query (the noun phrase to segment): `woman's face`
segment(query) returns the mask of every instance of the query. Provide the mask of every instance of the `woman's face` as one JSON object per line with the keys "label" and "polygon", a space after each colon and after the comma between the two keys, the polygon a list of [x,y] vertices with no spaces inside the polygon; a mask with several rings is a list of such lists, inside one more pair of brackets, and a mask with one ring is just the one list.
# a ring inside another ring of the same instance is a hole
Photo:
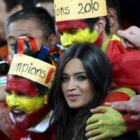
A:
{"label": "woman's face", "polygon": [[80,108],[85,106],[86,105],[93,99],[94,95],[91,85],[88,78],[87,77],[84,67],[80,59],[74,58],[67,62],[63,70],[61,82],[61,86],[64,97],[70,108]]}

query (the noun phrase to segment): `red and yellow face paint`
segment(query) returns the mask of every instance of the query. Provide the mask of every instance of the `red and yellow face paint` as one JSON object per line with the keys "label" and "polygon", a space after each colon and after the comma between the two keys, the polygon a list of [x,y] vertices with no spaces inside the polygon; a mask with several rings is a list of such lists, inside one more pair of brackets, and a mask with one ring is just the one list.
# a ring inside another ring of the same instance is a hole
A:
{"label": "red and yellow face paint", "polygon": [[[33,82],[27,79],[20,77],[16,77],[9,75],[8,75],[7,79],[7,83],[6,90],[8,93],[6,98],[6,102],[9,107],[11,111],[12,118],[13,118],[16,125],[18,127],[22,129],[26,129],[35,124],[45,115],[50,111],[50,110],[47,105],[46,99],[46,95],[43,94],[42,96],[40,95],[38,90],[33,83]],[[37,114],[39,113],[40,115]]]}
{"label": "red and yellow face paint", "polygon": [[[54,76],[55,70],[55,66],[40,60],[39,59],[28,56],[21,53],[19,54],[15,54],[14,58],[13,58],[7,78],[6,90],[8,93],[6,98],[6,102],[11,111],[10,115],[12,120],[16,125],[18,127],[25,130],[38,123],[50,112],[50,110],[47,104],[47,93],[42,93],[42,89],[42,88],[46,91],[49,90],[52,84]],[[38,88],[37,84],[42,86],[43,87],[39,86]]]}
{"label": "red and yellow face paint", "polygon": [[27,114],[33,113],[35,111],[43,107],[44,105],[44,96],[39,96],[39,92],[38,90],[33,83],[33,82],[27,79],[19,77],[14,77],[10,75],[8,75],[7,80],[6,90],[8,93],[6,98],[6,102],[9,107],[11,110],[17,108],[15,109],[22,110]]}
{"label": "red and yellow face paint", "polygon": [[[43,61],[42,60],[40,56],[36,56],[38,57],[36,58],[23,54],[24,50],[23,46],[25,37],[21,37],[18,41],[19,43],[17,44],[18,48],[18,53],[14,55],[7,78],[6,90],[8,93],[6,98],[6,102],[9,107],[11,111],[10,115],[12,120],[16,125],[16,126],[21,128],[22,129],[27,129],[30,127],[35,125],[41,121],[50,111],[50,110],[47,104],[47,93],[45,93],[46,91],[50,89],[53,81],[56,66],[50,64]],[[31,46],[37,45],[31,43],[34,39],[30,37],[30,41]],[[36,47],[35,48],[31,47],[32,51],[36,51]],[[45,48],[44,53],[45,55],[47,52]]]}
{"label": "red and yellow face paint", "polygon": [[64,47],[68,47],[70,45],[74,43],[93,43],[97,40],[98,36],[98,34],[96,30],[91,31],[86,23],[82,20],[73,20],[75,21],[70,21],[58,22],[57,25],[58,30],[60,33],[60,39],[61,43]]}
{"label": "red and yellow face paint", "polygon": [[64,47],[68,46],[74,43],[93,43],[97,40],[98,36],[97,30],[96,32],[95,30],[91,32],[87,27],[86,29],[82,30],[83,29],[78,29],[65,32],[64,31],[62,35],[60,35],[60,39],[61,43]]}
{"label": "red and yellow face paint", "polygon": [[10,92],[13,91],[18,94],[20,95],[21,94],[30,97],[34,97],[38,95],[39,93],[38,89],[36,88],[32,81],[29,80],[22,77],[17,77],[10,75],[8,75],[7,78],[6,91]]}
{"label": "red and yellow face paint", "polygon": [[20,110],[24,111],[27,115],[32,113],[36,111],[44,106],[44,96],[29,97],[25,95],[20,95],[17,93],[13,91],[12,92],[8,94],[6,98],[6,102],[9,107],[12,111],[12,109]]}

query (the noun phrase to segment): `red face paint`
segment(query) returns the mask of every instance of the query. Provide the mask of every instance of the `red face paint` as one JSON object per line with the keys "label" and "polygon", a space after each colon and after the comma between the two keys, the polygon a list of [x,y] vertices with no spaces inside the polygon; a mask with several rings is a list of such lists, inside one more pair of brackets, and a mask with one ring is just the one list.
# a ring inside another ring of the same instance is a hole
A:
{"label": "red face paint", "polygon": [[[9,120],[9,109],[8,109],[6,104],[1,102],[0,107],[1,113],[0,118],[1,122],[0,120],[0,125],[2,129],[2,132],[8,136],[8,137],[13,139],[14,140],[20,140],[22,138],[27,136],[27,135],[26,131],[24,131],[20,129],[19,130],[11,120],[10,118]],[[4,140],[3,138],[2,140]]]}
{"label": "red face paint", "polygon": [[16,123],[16,126],[21,129],[24,130],[25,130],[31,127],[32,126],[36,125],[40,120],[41,122],[41,118],[42,120],[48,113],[49,115],[50,109],[48,106],[49,105],[45,105],[44,107],[30,114],[26,115],[26,116],[25,120],[21,123]]}
{"label": "red face paint", "polygon": [[20,94],[21,93],[28,95],[26,96],[35,97],[37,94],[38,96],[39,91],[38,90],[33,83],[33,82],[27,79],[20,77],[13,77],[12,75],[8,75],[7,78],[7,82],[5,90],[7,91],[11,91],[9,92],[13,91]]}
{"label": "red face paint", "polygon": [[88,27],[88,25],[82,20],[69,20],[71,21],[66,21],[58,22],[56,23],[58,32],[63,32],[67,30],[74,29],[84,29]]}
{"label": "red face paint", "polygon": [[103,42],[103,34],[100,34],[96,41],[93,43],[99,47],[101,47]]}

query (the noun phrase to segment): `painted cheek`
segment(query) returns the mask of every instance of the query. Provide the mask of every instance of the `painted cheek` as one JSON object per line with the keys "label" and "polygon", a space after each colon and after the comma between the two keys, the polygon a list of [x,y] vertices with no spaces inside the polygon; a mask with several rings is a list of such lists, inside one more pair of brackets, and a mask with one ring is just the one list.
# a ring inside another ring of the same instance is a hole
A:
{"label": "painted cheek", "polygon": [[97,31],[93,30],[95,31],[91,32],[90,33],[89,29],[84,29],[86,30],[78,30],[77,34],[75,35],[73,40],[75,41],[73,42],[82,43],[86,42],[90,43],[94,43],[97,38],[98,38],[98,34]]}
{"label": "painted cheek", "polygon": [[9,108],[12,109],[16,108],[20,109],[24,111],[28,114],[30,114],[36,111],[44,106],[44,97],[36,97],[32,99],[31,99],[27,97],[14,97],[14,95],[7,95],[6,100],[6,102]]}
{"label": "painted cheek", "polygon": [[87,42],[89,43],[93,43],[97,40],[98,36],[98,34],[96,30],[95,30],[91,32],[90,31],[89,29],[83,29],[85,30],[80,29],[74,34],[70,34],[66,32],[63,33],[63,35],[61,35],[60,40],[61,40],[61,44],[65,47],[70,45],[74,43],[83,43]]}
{"label": "painted cheek", "polygon": [[93,32],[92,31],[88,37],[90,41],[90,43],[94,43],[97,39],[99,36],[97,31],[95,29]]}
{"label": "painted cheek", "polygon": [[77,34],[74,35],[74,40],[76,43],[80,43],[89,42],[88,38],[88,34],[89,34],[87,30],[79,30],[78,29]]}
{"label": "painted cheek", "polygon": [[7,95],[6,98],[6,102],[10,109],[11,109],[19,105],[20,104],[16,102],[15,99],[16,99],[15,95]]}
{"label": "painted cheek", "polygon": [[23,110],[28,114],[30,114],[36,111],[44,106],[44,98],[43,97],[39,97],[29,98],[24,97],[20,98],[20,104],[21,102],[20,107],[21,109],[25,109]]}
{"label": "painted cheek", "polygon": [[62,46],[66,47],[72,44],[73,42],[73,38],[71,34],[64,32],[63,35],[60,36],[60,39]]}

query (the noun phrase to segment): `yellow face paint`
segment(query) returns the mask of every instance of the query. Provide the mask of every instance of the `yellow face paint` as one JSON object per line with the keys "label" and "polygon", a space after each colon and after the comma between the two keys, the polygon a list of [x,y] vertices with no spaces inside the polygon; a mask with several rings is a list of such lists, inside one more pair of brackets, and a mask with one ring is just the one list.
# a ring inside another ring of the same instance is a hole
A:
{"label": "yellow face paint", "polygon": [[82,30],[84,29],[77,29],[73,31],[75,32],[71,31],[66,31],[62,33],[64,34],[60,35],[61,44],[65,47],[66,47],[74,43],[93,43],[97,40],[98,36],[98,34],[96,30],[95,30],[91,32],[89,29],[90,28],[85,28],[87,29]]}
{"label": "yellow face paint", "polygon": [[17,94],[14,92],[11,93],[6,96],[6,102],[7,104],[11,110],[15,109],[23,111],[27,114],[30,114],[38,110],[44,106],[45,105],[44,102],[44,96],[28,97],[30,96],[21,95]]}

